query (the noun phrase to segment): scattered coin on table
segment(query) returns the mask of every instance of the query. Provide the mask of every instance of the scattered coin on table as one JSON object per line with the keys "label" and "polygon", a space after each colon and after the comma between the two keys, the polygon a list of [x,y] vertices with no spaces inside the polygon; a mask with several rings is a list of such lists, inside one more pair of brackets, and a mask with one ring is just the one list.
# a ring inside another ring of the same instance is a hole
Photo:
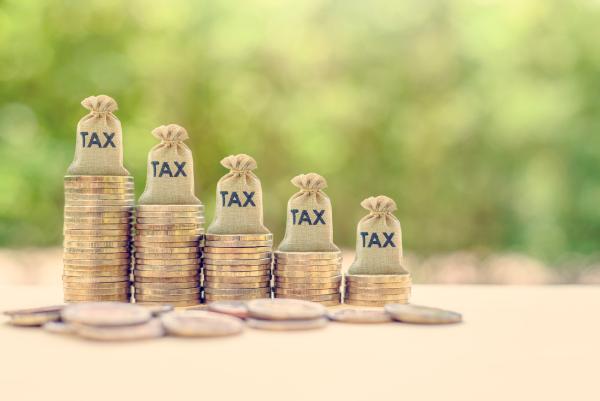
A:
{"label": "scattered coin on table", "polygon": [[240,318],[244,319],[248,317],[249,313],[248,308],[246,302],[242,301],[216,301],[208,304],[208,310],[215,312],[230,315]]}
{"label": "scattered coin on table", "polygon": [[65,305],[58,305],[56,306],[52,306],[6,311],[3,313],[11,318],[10,324],[18,326],[40,326],[48,322],[60,320],[61,315],[61,311]]}
{"label": "scattered coin on table", "polygon": [[161,316],[162,322],[168,334],[186,337],[211,337],[226,336],[240,334],[244,328],[243,320],[235,317],[213,312],[205,311],[192,311],[188,310],[179,312],[171,312]]}
{"label": "scattered coin on table", "polygon": [[355,309],[347,308],[345,309],[341,309],[329,311],[328,314],[329,319],[339,322],[348,323],[368,324],[375,323],[387,323],[392,321],[392,317],[384,311],[379,309]]}
{"label": "scattered coin on table", "polygon": [[123,326],[97,326],[78,324],[74,325],[76,334],[83,338],[100,341],[127,341],[149,339],[161,337],[164,335],[165,331],[159,318],[155,318],[151,320],[143,323]]}
{"label": "scattered coin on table", "polygon": [[302,320],[319,318],[325,316],[327,311],[324,306],[314,302],[302,300],[290,299],[262,299],[252,300],[247,303],[250,317],[269,320]]}
{"label": "scattered coin on table", "polygon": [[141,324],[150,320],[152,316],[151,312],[143,306],[125,303],[107,302],[94,302],[90,303],[85,303],[70,305],[64,308],[61,313],[62,318],[65,322],[95,326],[121,326]]}
{"label": "scattered coin on table", "polygon": [[385,307],[385,311],[395,320],[407,323],[426,324],[445,324],[458,323],[462,321],[462,315],[459,313],[442,309],[416,305],[406,304],[387,304]]}
{"label": "scattered coin on table", "polygon": [[44,324],[42,328],[46,331],[57,334],[75,334],[75,329],[73,325],[66,323],[58,321],[51,321]]}

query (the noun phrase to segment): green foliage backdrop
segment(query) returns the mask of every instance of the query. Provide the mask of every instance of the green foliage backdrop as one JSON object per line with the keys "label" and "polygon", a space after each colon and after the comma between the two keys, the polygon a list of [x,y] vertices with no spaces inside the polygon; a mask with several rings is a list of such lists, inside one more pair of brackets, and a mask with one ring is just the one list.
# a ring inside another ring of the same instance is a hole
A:
{"label": "green foliage backdrop", "polygon": [[596,1],[494,1],[379,0],[127,1],[106,0],[70,1],[0,0],[0,246],[20,246],[60,244],[62,217],[62,177],[73,155],[76,122],[86,111],[78,104],[85,96],[104,93],[113,96],[121,106],[118,115],[123,123],[126,167],[135,175],[138,195],[143,191],[146,153],[155,142],[149,131],[158,125],[175,122],[187,127],[195,158],[197,191],[212,218],[215,184],[224,171],[218,161],[228,154],[244,152],[256,157],[264,190],[266,223],[280,239],[284,229],[286,200],[295,191],[288,179],[299,173],[315,171],[327,177],[334,210],[336,243],[352,247],[356,222],[363,214],[358,202],[369,195],[386,194],[397,200],[407,249],[423,253],[463,249],[483,251],[518,250],[552,261],[569,254],[593,254],[600,245],[600,3]]}

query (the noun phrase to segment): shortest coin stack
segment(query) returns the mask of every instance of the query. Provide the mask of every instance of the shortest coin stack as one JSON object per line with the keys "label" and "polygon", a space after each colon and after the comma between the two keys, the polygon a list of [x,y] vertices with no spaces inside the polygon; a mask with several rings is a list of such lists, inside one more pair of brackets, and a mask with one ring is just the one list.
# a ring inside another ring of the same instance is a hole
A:
{"label": "shortest coin stack", "polygon": [[197,305],[200,300],[201,241],[203,237],[203,205],[138,205],[137,209],[134,241],[135,251],[134,284],[136,303],[151,304],[169,304],[175,306],[188,306]]}
{"label": "shortest coin stack", "polygon": [[232,300],[245,300],[271,297],[271,288],[272,234],[242,234],[236,235],[206,234],[204,252],[204,279],[203,284],[205,302]]}
{"label": "shortest coin stack", "polygon": [[408,303],[411,291],[411,276],[407,272],[406,274],[390,275],[353,275],[347,274],[345,277],[345,297],[344,302],[351,305],[380,307],[390,303],[396,303],[403,304]]}
{"label": "shortest coin stack", "polygon": [[131,260],[130,246],[131,221],[134,202],[133,185],[133,176],[64,176],[65,203],[64,214],[64,270],[63,274],[64,298],[65,302],[98,301],[129,301]]}
{"label": "shortest coin stack", "polygon": [[341,252],[275,252],[274,273],[275,281],[274,288],[275,298],[290,298],[316,302],[326,306],[334,306],[340,304],[341,295],[340,291],[341,283],[341,267],[342,261]]}

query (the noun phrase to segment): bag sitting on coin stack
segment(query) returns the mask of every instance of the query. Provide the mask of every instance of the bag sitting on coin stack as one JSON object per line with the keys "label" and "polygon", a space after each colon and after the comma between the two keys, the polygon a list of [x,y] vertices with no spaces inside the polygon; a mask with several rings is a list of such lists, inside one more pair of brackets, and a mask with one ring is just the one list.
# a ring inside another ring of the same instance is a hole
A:
{"label": "bag sitting on coin stack", "polygon": [[291,197],[288,203],[285,237],[275,253],[274,273],[275,281],[274,289],[276,298],[291,298],[302,299],[321,303],[328,306],[340,304],[341,266],[342,259],[340,250],[333,242],[333,227],[331,203],[327,195],[322,190],[327,187],[326,179],[315,173],[297,175],[290,181],[300,190]]}
{"label": "bag sitting on coin stack", "polygon": [[270,298],[271,294],[270,282],[271,276],[272,235],[263,223],[262,189],[259,179],[253,172],[257,167],[257,163],[252,157],[245,154],[227,156],[220,163],[230,171],[217,182],[216,197],[216,210],[214,219],[207,231],[204,252],[204,279],[203,283],[204,297],[207,302],[227,300],[245,300],[259,298]]}
{"label": "bag sitting on coin stack", "polygon": [[130,244],[131,222],[134,200],[133,178],[123,166],[123,154],[121,124],[113,112],[117,110],[117,103],[108,95],[86,97],[81,103],[90,112],[80,120],[77,127],[75,156],[64,179],[65,202],[64,215],[64,267],[63,282],[65,302],[96,301],[129,301],[130,289],[129,277],[131,265]]}
{"label": "bag sitting on coin stack", "polygon": [[368,197],[361,202],[361,206],[370,212],[358,222],[356,245],[356,257],[346,276],[345,303],[366,306],[382,306],[388,303],[407,303],[410,295],[411,282],[410,275],[404,268],[402,264],[402,238],[400,222],[392,213],[397,209],[395,202],[387,196]]}
{"label": "bag sitting on coin stack", "polygon": [[134,239],[135,253],[134,284],[136,303],[166,303],[176,306],[189,306],[198,304],[200,300],[201,241],[203,236],[204,208],[201,202],[194,194],[194,179],[193,160],[191,151],[184,142],[188,137],[187,131],[179,125],[171,124],[155,128],[151,133],[161,142],[150,150],[148,158],[146,188],[139,200],[136,212],[135,235]]}

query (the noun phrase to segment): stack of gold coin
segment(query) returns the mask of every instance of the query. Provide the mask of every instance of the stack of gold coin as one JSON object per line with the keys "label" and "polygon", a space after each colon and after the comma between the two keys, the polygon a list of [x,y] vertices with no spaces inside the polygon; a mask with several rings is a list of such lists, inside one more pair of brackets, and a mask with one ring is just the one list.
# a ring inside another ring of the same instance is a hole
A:
{"label": "stack of gold coin", "polygon": [[130,245],[131,221],[134,202],[134,185],[132,176],[65,176],[64,181],[65,200],[64,217],[64,271],[63,278],[65,302],[100,301],[121,301],[128,302],[130,297],[130,276],[131,260]]}
{"label": "stack of gold coin", "polygon": [[345,277],[345,303],[358,306],[373,306],[377,307],[392,303],[408,303],[411,291],[411,277],[409,273],[404,274],[384,275],[353,275],[347,274]]}
{"label": "stack of gold coin", "polygon": [[203,287],[205,302],[229,300],[245,300],[271,297],[271,286],[272,234],[242,234],[238,235],[206,234],[203,258],[204,262]]}
{"label": "stack of gold coin", "polygon": [[170,304],[174,306],[186,306],[197,305],[200,301],[201,243],[203,238],[204,212],[204,205],[138,205],[136,209],[136,219],[134,240],[135,252],[134,283],[136,303],[151,304]]}
{"label": "stack of gold coin", "polygon": [[341,252],[283,252],[277,251],[275,255],[274,268],[274,292],[276,298],[291,298],[317,302],[325,306],[333,306],[341,303],[341,267],[342,259]]}

